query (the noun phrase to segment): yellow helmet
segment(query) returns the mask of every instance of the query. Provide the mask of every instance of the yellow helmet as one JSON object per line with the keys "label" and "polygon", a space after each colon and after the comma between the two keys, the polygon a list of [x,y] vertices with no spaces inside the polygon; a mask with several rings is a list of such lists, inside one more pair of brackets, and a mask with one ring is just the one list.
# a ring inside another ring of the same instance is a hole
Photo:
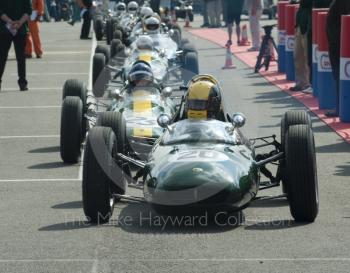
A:
{"label": "yellow helmet", "polygon": [[218,119],[221,109],[221,93],[216,79],[209,75],[200,75],[193,78],[190,82],[188,86],[188,91],[185,104],[185,109],[187,117],[191,119],[206,119],[211,118]]}

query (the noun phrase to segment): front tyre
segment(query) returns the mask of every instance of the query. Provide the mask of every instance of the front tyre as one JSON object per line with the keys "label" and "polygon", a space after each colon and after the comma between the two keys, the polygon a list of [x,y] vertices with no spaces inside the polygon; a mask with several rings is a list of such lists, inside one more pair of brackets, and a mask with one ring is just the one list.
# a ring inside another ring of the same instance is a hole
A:
{"label": "front tyre", "polygon": [[81,152],[81,142],[83,138],[84,131],[83,130],[83,103],[79,97],[75,97],[67,96],[63,101],[61,113],[60,143],[60,154],[62,159],[65,163],[72,164],[77,163],[79,159]]}
{"label": "front tyre", "polygon": [[113,155],[116,138],[111,128],[102,127],[96,126],[90,130],[88,135],[84,154],[83,169],[82,191],[83,199],[83,208],[86,216],[90,222],[98,224],[108,222],[113,213],[114,201],[111,189],[110,178],[111,177],[114,163]]}
{"label": "front tyre", "polygon": [[286,136],[285,150],[286,170],[286,175],[288,188],[288,197],[291,213],[296,222],[313,222],[318,214],[319,201],[318,194],[318,188],[317,171],[315,151],[314,135],[310,127],[306,125],[293,125],[289,127]]}

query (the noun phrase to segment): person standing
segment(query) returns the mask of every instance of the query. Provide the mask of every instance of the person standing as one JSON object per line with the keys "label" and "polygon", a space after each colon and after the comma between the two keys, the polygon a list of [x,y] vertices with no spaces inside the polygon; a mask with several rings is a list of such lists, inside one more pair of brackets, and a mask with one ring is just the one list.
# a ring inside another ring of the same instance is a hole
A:
{"label": "person standing", "polygon": [[249,17],[250,28],[252,37],[252,47],[247,51],[259,51],[260,47],[260,21],[263,10],[263,0],[246,0]]}
{"label": "person standing", "polygon": [[331,4],[328,14],[326,26],[326,31],[328,39],[329,45],[329,53],[330,61],[334,78],[336,82],[336,109],[331,110],[325,113],[327,117],[335,117],[339,116],[339,102],[340,68],[340,61],[341,23],[341,19],[342,15],[346,15],[350,14],[350,0],[334,0]]}
{"label": "person standing", "polygon": [[329,8],[331,3],[332,3],[333,0],[313,0],[313,7],[316,8]]}
{"label": "person standing", "polygon": [[296,17],[296,24],[294,54],[295,74],[296,82],[295,86],[291,87],[289,91],[300,91],[308,93],[312,92],[310,81],[310,69],[308,53],[309,49],[308,42],[308,33],[310,33],[312,24],[311,25],[312,17],[311,19],[312,9],[312,0],[301,0],[299,8]]}
{"label": "person standing", "polygon": [[83,40],[90,39],[89,37],[91,26],[91,20],[92,20],[91,16],[92,0],[77,0],[79,5],[83,10],[82,11],[82,17],[83,21],[80,38],[81,39]]}
{"label": "person standing", "polygon": [[72,17],[71,21],[66,22],[74,27],[75,22],[79,21],[80,23],[80,8],[76,0],[72,0],[70,3],[72,11]]}
{"label": "person standing", "polygon": [[19,76],[18,83],[20,90],[24,91],[28,90],[28,83],[26,77],[26,61],[25,56],[26,36],[28,32],[28,26],[27,22],[32,11],[31,3],[30,0],[1,0],[0,3],[0,91],[1,89],[1,81],[5,68],[11,44],[14,43],[15,53],[16,53],[18,76]]}
{"label": "person standing", "polygon": [[237,44],[238,45],[240,44],[241,30],[240,25],[242,10],[243,10],[244,0],[239,0],[233,1],[227,0],[227,9],[224,11],[227,15],[227,20],[228,36],[228,40],[226,44],[226,48],[232,45],[232,40],[233,24],[234,22],[236,26]]}
{"label": "person standing", "polygon": [[210,27],[221,27],[221,0],[208,0],[207,7],[209,19],[209,23]]}
{"label": "person standing", "polygon": [[208,7],[208,0],[202,0],[202,9],[203,21],[203,25],[202,23],[201,27],[208,27],[209,25],[208,10],[207,5]]}
{"label": "person standing", "polygon": [[44,0],[32,0],[32,12],[31,17],[29,21],[29,32],[27,36],[26,47],[25,51],[27,59],[28,58],[32,58],[33,44],[34,46],[34,50],[37,58],[42,58],[43,53],[39,31],[39,21],[41,16],[43,16],[44,12]]}

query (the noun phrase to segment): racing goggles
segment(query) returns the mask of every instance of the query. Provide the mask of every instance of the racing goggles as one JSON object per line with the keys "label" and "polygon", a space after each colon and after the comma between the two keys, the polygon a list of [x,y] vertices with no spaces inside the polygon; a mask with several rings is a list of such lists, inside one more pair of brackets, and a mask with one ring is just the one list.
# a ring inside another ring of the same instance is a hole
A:
{"label": "racing goggles", "polygon": [[194,99],[189,99],[187,102],[187,108],[191,110],[195,110],[199,111],[204,110],[208,110],[208,100]]}

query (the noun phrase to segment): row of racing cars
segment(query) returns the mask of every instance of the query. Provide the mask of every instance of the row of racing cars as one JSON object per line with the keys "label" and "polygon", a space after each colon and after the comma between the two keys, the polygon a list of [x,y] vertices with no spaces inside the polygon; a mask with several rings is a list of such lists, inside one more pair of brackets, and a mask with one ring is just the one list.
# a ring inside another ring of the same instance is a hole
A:
{"label": "row of racing cars", "polygon": [[[140,8],[135,13],[129,14],[125,11],[114,18],[113,36],[110,45],[98,45],[93,60],[93,88],[89,92],[83,81],[68,79],[63,87],[60,150],[63,161],[70,164],[77,163],[82,156],[83,168],[82,195],[85,215],[93,223],[107,222],[112,215],[115,203],[122,199],[134,202],[148,202],[158,213],[169,214],[191,210],[200,211],[241,211],[254,201],[275,198],[288,198],[291,214],[296,221],[313,222],[318,214],[319,201],[314,138],[310,117],[305,111],[288,111],[282,117],[280,142],[275,135],[249,139],[239,129],[245,125],[245,117],[242,113],[226,114],[223,105],[223,91],[217,79],[211,75],[198,73],[198,55],[194,47],[185,39],[174,40],[173,34],[156,13],[143,15]],[[258,197],[258,191],[281,186],[281,195],[270,197]],[[130,196],[126,194],[128,186],[143,190],[143,197]],[[125,14],[134,18],[134,23],[123,21]],[[276,165],[273,172],[267,168],[272,165]],[[267,178],[264,182],[261,175]]]}

